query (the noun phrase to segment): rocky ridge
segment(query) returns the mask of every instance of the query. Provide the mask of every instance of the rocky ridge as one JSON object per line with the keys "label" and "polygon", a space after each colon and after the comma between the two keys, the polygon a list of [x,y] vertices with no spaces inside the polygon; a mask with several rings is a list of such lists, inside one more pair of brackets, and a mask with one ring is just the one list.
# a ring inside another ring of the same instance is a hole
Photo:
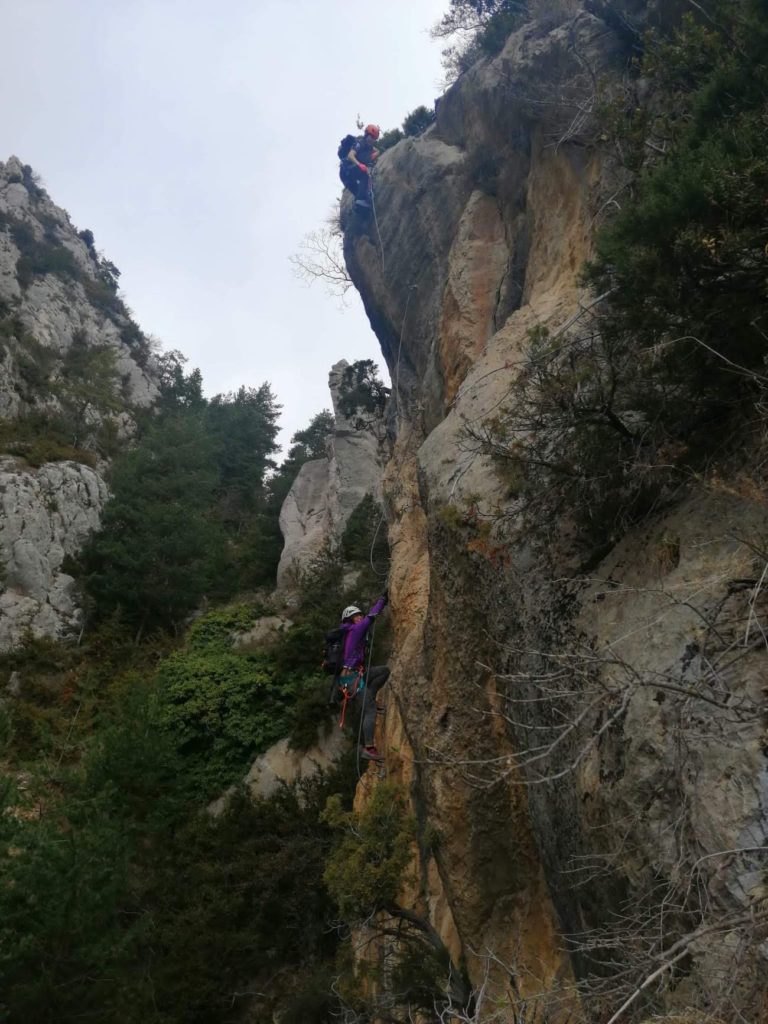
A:
{"label": "rocky ridge", "polygon": [[[590,118],[576,118],[591,77],[613,73],[628,61],[627,39],[586,6],[562,25],[529,24],[512,36],[499,56],[472,67],[440,100],[435,126],[417,139],[406,139],[380,157],[375,178],[378,233],[344,207],[346,261],[395,380],[397,437],[384,480],[392,558],[390,585],[395,632],[391,707],[381,739],[389,775],[407,784],[415,808],[442,836],[438,848],[418,861],[419,902],[457,961],[463,960],[478,987],[489,980],[495,997],[561,1020],[572,1012],[571,982],[588,977],[588,938],[611,931],[611,940],[625,954],[649,926],[638,909],[625,934],[615,930],[618,908],[649,906],[659,886],[674,892],[685,870],[695,885],[706,862],[718,877],[705,880],[734,921],[766,893],[765,865],[748,851],[764,847],[768,833],[768,775],[759,714],[744,714],[725,724],[709,706],[681,704],[713,627],[722,643],[744,647],[729,684],[744,708],[761,706],[766,646],[751,633],[765,617],[765,596],[733,582],[760,577],[754,546],[768,528],[765,504],[727,487],[694,486],[683,502],[634,529],[582,573],[565,529],[544,553],[507,518],[489,535],[474,530],[462,513],[491,516],[508,501],[507,486],[490,463],[467,443],[467,428],[481,423],[504,403],[532,327],[560,331],[592,301],[578,281],[594,232],[621,177],[601,150]],[[686,979],[663,996],[670,1010],[686,1008],[694,995],[716,1005],[740,938],[723,926],[716,941],[690,939]],[[766,948],[756,943],[740,958],[733,1005],[748,1014],[763,1004]],[[499,700],[544,650],[547,665],[563,667],[563,687],[525,689],[535,709]],[[596,704],[591,714],[576,681],[595,671],[621,683],[619,706]],[[574,726],[539,772],[528,729],[555,740],[554,723],[569,716]],[[686,834],[696,835],[696,853],[681,853]],[[480,759],[488,770],[466,771],[460,764]],[[357,804],[366,802],[372,783],[363,782]],[[514,754],[530,771],[512,770]]]}
{"label": "rocky ridge", "polygon": [[[96,251],[90,231],[78,232],[66,212],[52,202],[29,167],[12,157],[0,167],[0,424],[32,425],[37,432],[26,442],[16,440],[17,427],[7,430],[6,456],[0,459],[0,547],[4,563],[4,589],[0,597],[0,648],[16,644],[28,629],[38,635],[56,636],[78,627],[80,618],[71,577],[62,569],[65,556],[75,554],[90,531],[98,527],[108,491],[102,475],[106,464],[90,440],[107,424],[119,438],[132,434],[134,410],[151,405],[158,395],[148,343],[116,293],[117,270]],[[94,382],[99,366],[106,366],[115,390],[102,404]],[[65,425],[58,433],[44,426],[58,419]],[[47,461],[54,449],[56,461]],[[79,363],[82,379],[75,375]]]}

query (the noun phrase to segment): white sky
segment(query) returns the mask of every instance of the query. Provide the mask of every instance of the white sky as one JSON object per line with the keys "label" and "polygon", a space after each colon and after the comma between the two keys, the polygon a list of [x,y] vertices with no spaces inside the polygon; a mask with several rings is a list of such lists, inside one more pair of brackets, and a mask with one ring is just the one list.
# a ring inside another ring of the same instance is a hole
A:
{"label": "white sky", "polygon": [[67,209],[78,229],[91,228],[98,248],[120,268],[123,295],[143,329],[159,338],[165,349],[180,349],[202,371],[208,395],[269,380],[284,408],[282,442],[328,404],[327,371],[337,359],[381,358],[377,343],[354,293],[345,312],[316,284],[311,289],[297,279],[289,260],[305,234],[321,225],[340,190],[336,149],[341,136],[355,131],[356,116],[391,129],[416,105],[433,103],[441,81],[440,42],[431,40],[427,31],[448,6],[448,0],[219,0],[0,0],[0,37],[4,42],[0,70],[0,160],[15,154],[39,173],[53,201]]}

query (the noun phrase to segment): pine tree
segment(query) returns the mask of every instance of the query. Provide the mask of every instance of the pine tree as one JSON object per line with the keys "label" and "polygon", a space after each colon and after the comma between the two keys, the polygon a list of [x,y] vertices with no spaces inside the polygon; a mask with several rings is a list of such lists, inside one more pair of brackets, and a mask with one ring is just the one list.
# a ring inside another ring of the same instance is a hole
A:
{"label": "pine tree", "polygon": [[224,540],[222,527],[211,514],[217,475],[212,444],[199,416],[171,415],[150,426],[138,447],[118,461],[112,479],[114,496],[105,511],[101,532],[93,539],[82,557],[87,572],[86,587],[101,617],[117,609],[141,634],[147,626],[156,625],[175,629],[198,604],[221,570]]}

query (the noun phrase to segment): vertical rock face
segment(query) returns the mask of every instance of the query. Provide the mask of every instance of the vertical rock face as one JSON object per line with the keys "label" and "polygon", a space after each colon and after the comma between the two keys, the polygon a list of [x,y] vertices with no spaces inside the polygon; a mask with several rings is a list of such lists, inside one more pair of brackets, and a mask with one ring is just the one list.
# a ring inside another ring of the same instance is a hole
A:
{"label": "vertical rock face", "polygon": [[[765,893],[764,865],[754,854],[768,832],[768,776],[758,708],[765,679],[765,599],[754,542],[768,531],[765,503],[724,487],[721,494],[695,487],[683,503],[634,530],[587,572],[578,575],[565,533],[548,553],[538,550],[508,521],[489,534],[457,526],[457,509],[482,515],[507,502],[507,487],[487,460],[472,451],[466,437],[505,402],[531,328],[562,329],[587,301],[578,273],[589,255],[593,230],[617,184],[582,110],[585,66],[598,78],[627,61],[626,38],[585,9],[566,26],[527,26],[510,38],[502,54],[467,71],[439,102],[436,126],[382,154],[375,177],[378,233],[344,207],[346,260],[394,379],[397,437],[384,477],[392,558],[390,588],[395,629],[393,676],[384,735],[388,773],[409,785],[417,811],[441,834],[438,850],[419,865],[424,905],[451,951],[466,956],[471,976],[480,985],[491,953],[508,968],[491,974],[495,995],[513,1002],[536,997],[542,1020],[567,1018],[568,997],[557,994],[587,970],[589,942],[616,927],[616,912],[665,886],[678,897],[683,835],[695,834],[697,854],[685,866],[695,880],[714,863],[724,914],[739,918]],[[713,704],[684,702],[710,642],[721,652],[742,644],[728,680],[739,711],[720,719]],[[686,980],[665,997],[671,1007],[685,1007],[692,992],[716,988],[737,937],[724,927],[721,940],[692,942]],[[498,691],[512,692],[532,660],[546,652],[553,682],[518,704],[499,704]],[[749,1015],[757,1004],[766,953],[756,947],[743,955],[745,981],[733,1002]],[[512,769],[512,755],[550,744],[566,721],[575,723],[539,773],[536,754],[525,777]],[[619,703],[589,705],[581,690],[611,672],[624,679]],[[624,951],[651,922],[639,912],[627,934],[610,933]],[[570,956],[563,938],[587,936]],[[681,920],[674,936],[695,925]]]}
{"label": "vertical rock face", "polygon": [[343,359],[332,367],[328,378],[335,418],[335,427],[328,439],[328,453],[326,458],[309,461],[302,466],[282,506],[279,523],[284,539],[284,546],[277,572],[278,589],[289,591],[296,576],[329,544],[333,547],[338,544],[351,514],[368,493],[380,497],[384,434],[383,418],[374,414],[358,421],[343,415],[340,404],[341,383],[344,371],[349,364]]}
{"label": "vertical rock face", "polygon": [[79,627],[80,615],[74,591],[74,580],[62,568],[65,557],[75,555],[89,534],[99,526],[102,509],[108,497],[107,488],[100,476],[89,467],[72,462],[46,464],[36,471],[25,469],[15,459],[0,459],[0,549],[5,567],[3,592],[0,596],[0,649],[14,646],[28,630],[35,635],[56,636]]}
{"label": "vertical rock face", "polygon": [[[38,635],[57,635],[77,627],[79,619],[72,579],[61,570],[64,556],[75,554],[91,530],[97,528],[108,491],[98,469],[106,466],[95,451],[83,451],[107,420],[118,435],[131,435],[134,410],[151,405],[158,395],[148,343],[117,295],[117,270],[97,253],[90,231],[77,232],[65,211],[54,205],[29,168],[13,156],[0,167],[0,429],[0,548],[4,562],[4,589],[0,597],[0,647],[12,646],[28,628]],[[109,398],[99,394],[94,374],[101,354],[106,355],[112,382]],[[35,424],[49,424],[58,421],[57,429],[36,431]],[[79,450],[88,465],[72,461]],[[65,461],[44,462],[46,456]]]}

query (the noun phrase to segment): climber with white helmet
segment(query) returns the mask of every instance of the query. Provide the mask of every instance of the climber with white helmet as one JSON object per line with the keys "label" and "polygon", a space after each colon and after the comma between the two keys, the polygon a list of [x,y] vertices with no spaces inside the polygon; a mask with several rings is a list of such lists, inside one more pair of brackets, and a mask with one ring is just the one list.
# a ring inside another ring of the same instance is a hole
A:
{"label": "climber with white helmet", "polygon": [[375,603],[365,616],[358,606],[351,605],[343,610],[340,629],[344,632],[341,659],[341,668],[338,681],[345,703],[352,698],[361,706],[363,742],[362,758],[373,761],[383,761],[375,746],[375,729],[377,710],[376,695],[388,680],[391,670],[386,666],[374,666],[365,671],[366,644],[368,631],[373,624],[375,616],[381,612],[389,601],[386,591]]}
{"label": "climber with white helmet", "polygon": [[373,144],[379,139],[381,130],[378,125],[370,124],[365,127],[363,136],[359,137],[348,135],[340,143],[337,154],[341,162],[339,171],[341,182],[354,194],[356,206],[362,209],[370,209],[372,205],[371,198],[371,175],[375,161],[380,154]]}

